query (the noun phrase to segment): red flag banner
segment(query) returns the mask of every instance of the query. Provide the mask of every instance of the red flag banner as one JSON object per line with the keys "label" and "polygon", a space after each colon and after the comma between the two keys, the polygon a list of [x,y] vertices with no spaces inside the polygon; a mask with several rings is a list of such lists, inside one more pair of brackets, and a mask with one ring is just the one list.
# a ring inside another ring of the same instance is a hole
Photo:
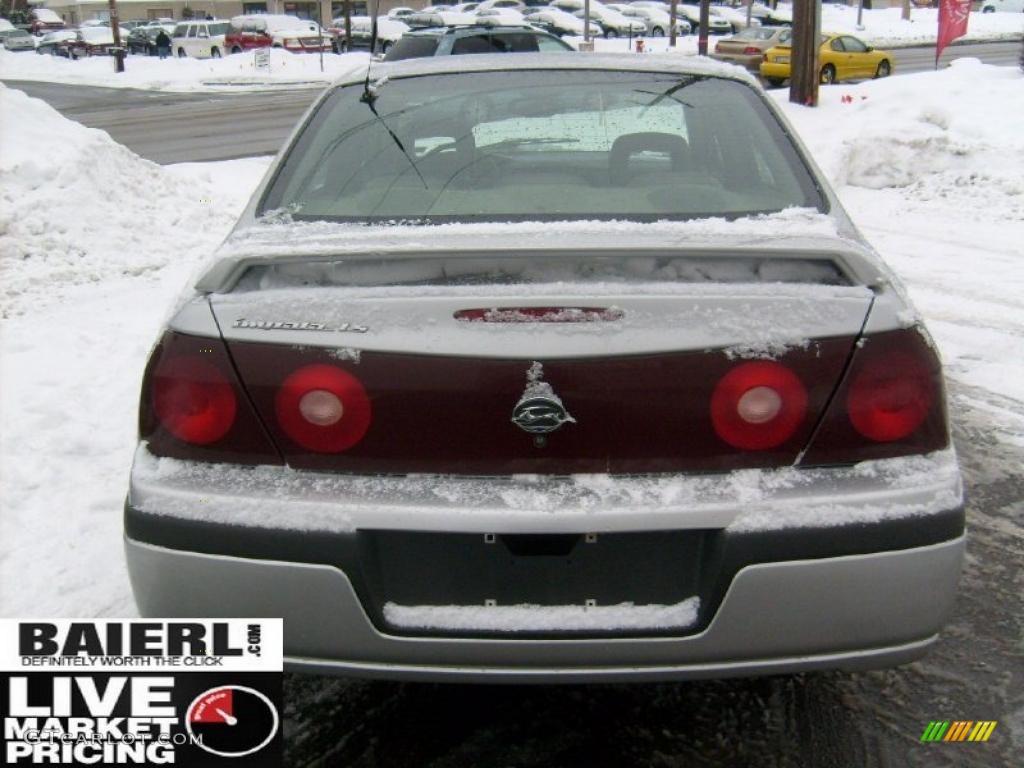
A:
{"label": "red flag banner", "polygon": [[971,5],[971,0],[940,0],[938,19],[938,34],[936,48],[936,69],[942,52],[952,41],[966,35]]}

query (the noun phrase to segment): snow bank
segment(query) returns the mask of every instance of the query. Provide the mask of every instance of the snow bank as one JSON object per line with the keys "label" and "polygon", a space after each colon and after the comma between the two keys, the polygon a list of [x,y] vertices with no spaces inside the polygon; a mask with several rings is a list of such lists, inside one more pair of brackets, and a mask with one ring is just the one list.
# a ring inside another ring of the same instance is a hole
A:
{"label": "snow bank", "polygon": [[178,92],[197,91],[233,91],[302,86],[320,87],[355,69],[368,66],[369,53],[357,52],[342,55],[324,54],[322,72],[319,55],[295,54],[279,49],[269,50],[269,68],[263,69],[256,68],[254,52],[246,52],[217,59],[169,58],[161,61],[158,57],[130,56],[126,58],[124,73],[115,73],[113,57],[91,57],[74,61],[56,56],[13,53],[0,49],[0,78],[6,79],[57,82],[108,87],[138,88]]}
{"label": "snow bank", "polygon": [[0,86],[0,421],[0,616],[50,616],[133,615],[135,610],[128,588],[121,543],[121,514],[135,439],[136,407],[143,365],[172,299],[201,259],[215,248],[239,213],[268,159],[233,161],[208,167],[160,167],[140,159],[99,132],[65,119],[41,102]]}
{"label": "snow bank", "polygon": [[0,292],[0,313],[7,314],[38,306],[41,294],[55,298],[69,285],[103,281],[118,275],[136,275],[160,270],[175,257],[188,259],[209,247],[209,232],[224,232],[232,221],[215,202],[211,189],[142,159],[101,132],[66,119],[45,103],[0,85],[0,147],[0,267],[5,275]]}
{"label": "snow bank", "polygon": [[[955,198],[978,209],[978,215],[1019,220],[1024,216],[1024,177],[1019,171],[1024,158],[1024,110],[1019,106],[1024,77],[1016,68],[986,65],[971,57],[954,60],[949,68],[933,73],[921,73],[852,85],[821,88],[821,107],[816,110],[796,110],[801,133],[818,161],[835,184],[881,189],[913,186],[918,199]],[[787,104],[788,90],[771,92],[778,100]]]}

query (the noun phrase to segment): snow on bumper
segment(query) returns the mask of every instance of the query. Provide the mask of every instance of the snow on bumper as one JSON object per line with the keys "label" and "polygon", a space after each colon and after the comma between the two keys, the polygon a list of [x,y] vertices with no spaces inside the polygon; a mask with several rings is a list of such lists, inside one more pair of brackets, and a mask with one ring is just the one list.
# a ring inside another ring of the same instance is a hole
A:
{"label": "snow on bumper", "polygon": [[579,475],[564,477],[528,476],[489,478],[419,475],[370,477],[315,473],[274,466],[243,467],[154,457],[143,443],[137,450],[131,477],[130,504],[141,513],[203,522],[300,531],[350,532],[360,529],[497,533],[563,533],[691,529],[724,529],[735,533],[810,527],[817,528],[937,514],[962,506],[962,486],[955,454],[951,449],[921,456],[872,461],[841,468],[743,470],[717,475],[626,477]]}

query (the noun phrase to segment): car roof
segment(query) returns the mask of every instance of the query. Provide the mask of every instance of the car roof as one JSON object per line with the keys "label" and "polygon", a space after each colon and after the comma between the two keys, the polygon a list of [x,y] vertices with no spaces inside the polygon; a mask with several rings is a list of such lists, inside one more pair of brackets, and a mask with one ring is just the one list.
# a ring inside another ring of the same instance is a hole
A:
{"label": "car roof", "polygon": [[[372,63],[370,76],[378,80],[382,77],[394,78],[467,72],[500,72],[530,70],[580,70],[620,72],[624,71],[720,77],[755,84],[754,76],[741,67],[708,59],[652,54],[641,56],[629,53],[610,54],[606,53],[575,54],[565,52],[553,53],[482,54],[412,58],[393,62]],[[359,68],[348,72],[336,81],[337,86],[364,82],[367,70]],[[433,34],[442,34],[446,28],[437,28]],[[494,31],[495,27],[483,27],[489,31]],[[523,27],[508,27],[520,31]]]}
{"label": "car roof", "polygon": [[539,35],[549,35],[544,31],[527,24],[461,24],[427,27],[413,29],[404,34],[411,36],[439,36],[449,34],[457,36],[475,34],[501,32],[524,32],[535,33]]}

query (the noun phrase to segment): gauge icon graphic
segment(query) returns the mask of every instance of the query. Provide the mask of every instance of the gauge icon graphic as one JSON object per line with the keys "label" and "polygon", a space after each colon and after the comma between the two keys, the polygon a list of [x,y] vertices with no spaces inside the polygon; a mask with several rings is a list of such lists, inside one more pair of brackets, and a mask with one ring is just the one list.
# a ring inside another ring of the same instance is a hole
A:
{"label": "gauge icon graphic", "polygon": [[185,720],[186,730],[196,746],[214,755],[235,758],[250,755],[266,747],[273,739],[279,729],[279,717],[277,709],[271,700],[263,693],[250,687],[235,685],[226,685],[210,689],[197,696],[188,707]]}

